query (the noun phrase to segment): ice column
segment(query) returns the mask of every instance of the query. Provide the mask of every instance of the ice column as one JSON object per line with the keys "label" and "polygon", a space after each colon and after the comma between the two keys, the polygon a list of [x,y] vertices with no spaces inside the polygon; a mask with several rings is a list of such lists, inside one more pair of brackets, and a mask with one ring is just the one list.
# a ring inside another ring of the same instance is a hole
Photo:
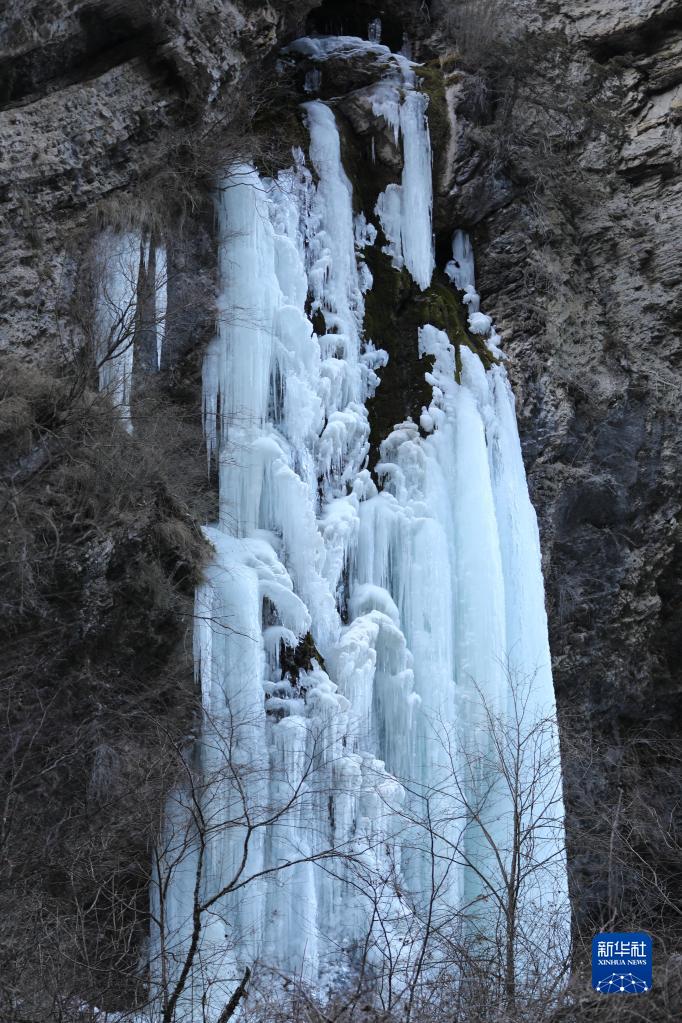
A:
{"label": "ice column", "polygon": [[397,85],[390,89],[383,85],[377,89],[377,99],[374,105],[375,112],[385,118],[394,128],[397,140],[402,137],[403,157],[402,179],[400,184],[389,184],[377,201],[376,212],[388,242],[385,250],[391,256],[395,267],[405,266],[422,289],[429,287],[435,264],[431,221],[432,205],[432,155],[426,114],[429,97],[417,90],[414,72],[409,69],[409,62],[403,58],[404,80],[401,89]]}

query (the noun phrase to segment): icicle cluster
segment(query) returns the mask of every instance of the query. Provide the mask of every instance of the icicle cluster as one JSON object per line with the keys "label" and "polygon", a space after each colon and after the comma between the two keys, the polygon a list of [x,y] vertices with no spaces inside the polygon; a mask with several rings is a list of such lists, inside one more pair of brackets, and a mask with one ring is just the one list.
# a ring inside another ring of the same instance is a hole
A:
{"label": "icicle cluster", "polygon": [[[481,729],[481,700],[502,711],[508,698],[510,670],[534,674],[533,701],[551,708],[553,699],[537,527],[527,490],[510,387],[501,364],[487,372],[473,352],[462,348],[459,382],[453,345],[445,333],[427,324],[416,339],[433,395],[419,422],[400,422],[383,442],[374,475],[368,471],[368,403],[387,357],[363,335],[364,296],[373,283],[362,252],[376,241],[377,230],[364,215],[355,216],[334,113],[323,101],[305,103],[311,150],[271,181],[247,165],[233,168],[220,188],[221,274],[218,331],[204,362],[204,419],[210,457],[219,459],[220,522],[206,530],[216,557],[197,596],[196,659],[206,713],[192,774],[195,788],[181,786],[170,800],[153,902],[156,931],[151,958],[176,980],[191,946],[197,903],[202,907],[201,932],[184,998],[189,1009],[200,991],[217,1017],[245,964],[257,961],[314,981],[350,972],[358,946],[364,943],[371,969],[414,956],[420,932],[419,909],[435,879],[416,821],[420,791],[446,801],[452,786],[452,754],[433,738],[443,725]],[[424,98],[406,59],[392,56],[392,77],[376,86],[374,108],[401,138],[405,161],[401,185],[388,186],[376,208],[394,263],[406,267],[421,288],[429,287],[434,264],[431,221],[431,158]],[[476,875],[464,868],[446,869],[447,848],[457,846],[459,823],[440,829],[437,880],[442,918],[476,893]],[[472,328],[489,334],[491,324],[479,310],[469,241],[457,233],[449,272],[469,304]],[[317,39],[295,43],[301,53],[387,52],[375,41]],[[506,827],[501,803],[496,827]]]}

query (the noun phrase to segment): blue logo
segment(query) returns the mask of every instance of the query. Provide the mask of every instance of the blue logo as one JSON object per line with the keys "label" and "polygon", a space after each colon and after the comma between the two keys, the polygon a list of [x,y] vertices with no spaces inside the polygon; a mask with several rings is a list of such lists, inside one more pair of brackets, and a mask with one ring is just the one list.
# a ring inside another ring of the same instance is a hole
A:
{"label": "blue logo", "polygon": [[594,937],[592,943],[592,986],[596,991],[606,994],[622,993],[639,994],[648,992],[652,986],[652,938],[643,932],[633,933],[601,933]]}

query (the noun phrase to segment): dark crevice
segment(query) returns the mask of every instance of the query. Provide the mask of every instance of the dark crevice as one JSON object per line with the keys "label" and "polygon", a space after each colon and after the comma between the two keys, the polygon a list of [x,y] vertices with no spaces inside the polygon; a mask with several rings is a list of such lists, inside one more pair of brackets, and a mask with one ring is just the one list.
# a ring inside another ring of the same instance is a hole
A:
{"label": "dark crevice", "polygon": [[666,41],[666,34],[669,29],[679,29],[682,18],[682,2],[673,10],[649,17],[643,24],[612,35],[607,38],[594,40],[587,38],[583,41],[597,62],[605,63],[612,59],[629,54],[640,56],[653,55],[660,47],[662,42]]}
{"label": "dark crevice", "polygon": [[0,109],[7,109],[37,101],[49,93],[98,78],[111,69],[140,58],[156,73],[166,77],[177,78],[170,64],[158,54],[165,41],[157,26],[139,16],[131,14],[124,8],[117,7],[109,11],[87,9],[80,14],[80,22],[82,31],[40,47],[25,51],[5,60],[0,68]]}
{"label": "dark crevice", "polygon": [[349,35],[367,39],[369,25],[376,17],[380,18],[382,23],[381,42],[395,52],[399,51],[403,45],[404,27],[402,21],[391,12],[388,4],[380,3],[355,2],[355,0],[324,0],[320,7],[310,12],[306,24],[307,34],[328,35]]}

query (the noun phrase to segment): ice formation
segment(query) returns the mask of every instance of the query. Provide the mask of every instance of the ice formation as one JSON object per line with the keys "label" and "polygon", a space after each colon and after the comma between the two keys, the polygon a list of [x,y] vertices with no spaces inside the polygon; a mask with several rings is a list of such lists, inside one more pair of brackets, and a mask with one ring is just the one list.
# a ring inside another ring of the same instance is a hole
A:
{"label": "ice formation", "polygon": [[417,89],[415,73],[409,60],[396,54],[396,73],[374,86],[372,108],[375,115],[383,118],[393,130],[396,143],[402,141],[403,167],[401,183],[390,183],[378,199],[375,211],[388,242],[385,250],[392,258],[393,265],[397,267],[405,266],[422,289],[429,287],[435,265],[431,222],[432,202],[431,147],[426,113],[429,99]]}
{"label": "ice formation", "polygon": [[98,241],[95,263],[97,280],[96,351],[100,390],[109,394],[115,406],[120,409],[122,418],[129,421],[129,408],[133,361],[133,345],[140,257],[140,236],[132,232],[119,234],[106,230]]}
{"label": "ice formation", "polygon": [[[380,987],[388,969],[407,976],[421,945],[421,915],[435,891],[442,924],[482,894],[480,878],[466,860],[493,871],[476,831],[468,835],[452,807],[463,731],[486,750],[486,713],[506,713],[513,676],[531,678],[530,703],[554,713],[537,525],[526,484],[510,387],[502,364],[486,370],[477,356],[462,346],[460,374],[451,338],[430,324],[415,337],[433,395],[419,422],[400,422],[384,440],[373,474],[368,469],[368,404],[387,359],[363,333],[364,297],[372,282],[362,252],[378,239],[372,210],[354,216],[352,185],[343,167],[339,131],[331,107],[315,99],[304,105],[311,147],[273,181],[247,165],[233,167],[220,189],[221,258],[218,330],[203,363],[204,417],[209,456],[219,461],[220,520],[206,530],[216,555],[196,598],[195,654],[205,713],[200,737],[188,759],[187,779],[170,797],[153,886],[152,972],[171,991],[192,959],[179,1001],[190,1010],[200,997],[206,1019],[218,1018],[245,967],[256,962],[316,983],[350,975],[362,947]],[[386,190],[376,210],[394,259],[425,289],[433,271],[430,142],[418,77],[404,57],[393,57],[377,42],[327,38],[301,40],[292,48],[324,62],[330,53],[366,51],[387,57],[390,75],[375,88],[375,111],[401,136],[405,162],[401,185]],[[469,307],[472,331],[484,327],[492,351],[500,339],[479,307],[470,242],[457,231],[448,273]],[[503,846],[510,808],[494,782],[488,825]],[[424,834],[423,808],[427,799],[435,832],[430,854]]]}
{"label": "ice formation", "polygon": [[152,253],[150,236],[144,238],[137,232],[117,232],[110,229],[103,232],[96,242],[94,264],[97,297],[94,330],[95,354],[100,390],[108,394],[127,427],[131,430],[130,401],[136,340],[139,327],[138,312],[141,273],[150,272],[154,280],[149,285],[152,306],[151,322],[145,327],[153,332],[156,355],[156,370],[160,364],[165,328],[167,297],[167,269],[165,247],[155,246]]}

